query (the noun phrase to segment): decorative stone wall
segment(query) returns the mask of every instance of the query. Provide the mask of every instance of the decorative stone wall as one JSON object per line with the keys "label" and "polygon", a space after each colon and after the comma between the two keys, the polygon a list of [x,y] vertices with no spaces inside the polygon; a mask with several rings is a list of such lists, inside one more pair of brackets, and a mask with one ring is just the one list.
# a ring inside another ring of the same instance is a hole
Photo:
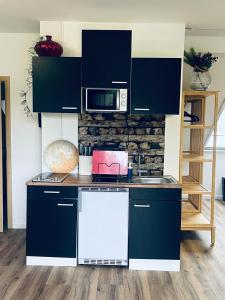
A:
{"label": "decorative stone wall", "polygon": [[144,116],[142,115],[129,115],[121,113],[110,114],[79,114],[79,143],[86,145],[104,145],[105,142],[113,142],[118,143],[118,145],[121,149],[128,150],[129,156],[129,162],[132,162],[134,175],[137,175],[138,159],[138,153],[143,154],[141,157],[141,169],[148,171],[145,175],[163,175],[164,157],[164,142],[165,120],[165,116],[159,115]]}

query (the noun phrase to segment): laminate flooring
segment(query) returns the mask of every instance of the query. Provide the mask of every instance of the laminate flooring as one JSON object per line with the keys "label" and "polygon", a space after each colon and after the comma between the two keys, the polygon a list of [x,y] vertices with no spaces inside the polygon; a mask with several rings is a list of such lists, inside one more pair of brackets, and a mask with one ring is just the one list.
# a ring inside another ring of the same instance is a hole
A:
{"label": "laminate flooring", "polygon": [[25,265],[25,240],[26,234],[25,230],[8,230],[4,233],[0,233],[0,300],[37,300],[47,299],[52,300],[68,300],[72,299],[81,300],[142,300],[165,300],[169,299],[174,300],[181,300],[185,299],[190,300],[200,299],[204,300],[225,299],[225,203],[221,201],[216,201],[216,243],[214,247],[210,247],[210,232],[186,232],[182,233],[181,251],[181,272],[132,271],[125,268],[107,267],[100,267],[78,266],[77,268],[69,267],[34,267]]}

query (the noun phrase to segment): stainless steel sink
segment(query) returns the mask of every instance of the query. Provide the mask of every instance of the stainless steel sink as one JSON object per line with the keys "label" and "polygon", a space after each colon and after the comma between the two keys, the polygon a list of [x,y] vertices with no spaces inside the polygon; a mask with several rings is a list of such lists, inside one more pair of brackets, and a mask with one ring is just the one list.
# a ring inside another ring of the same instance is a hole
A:
{"label": "stainless steel sink", "polygon": [[132,182],[132,183],[147,184],[173,184],[177,183],[172,179],[174,178],[168,177],[170,176],[166,177],[148,177],[142,176],[140,177],[133,177]]}

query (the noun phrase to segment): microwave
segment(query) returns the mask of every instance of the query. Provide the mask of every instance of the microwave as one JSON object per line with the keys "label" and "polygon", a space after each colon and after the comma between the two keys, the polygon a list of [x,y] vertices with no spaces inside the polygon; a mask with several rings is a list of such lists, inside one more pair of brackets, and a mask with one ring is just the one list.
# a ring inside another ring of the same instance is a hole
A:
{"label": "microwave", "polygon": [[85,91],[85,111],[88,112],[126,112],[127,110],[127,105],[128,99],[127,94],[127,89],[116,89],[94,88],[86,88]]}

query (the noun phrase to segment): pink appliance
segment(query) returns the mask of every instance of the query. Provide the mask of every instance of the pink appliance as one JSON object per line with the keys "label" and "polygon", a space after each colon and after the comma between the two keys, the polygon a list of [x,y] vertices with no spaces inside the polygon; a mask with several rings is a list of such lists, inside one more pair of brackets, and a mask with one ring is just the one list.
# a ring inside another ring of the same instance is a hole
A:
{"label": "pink appliance", "polygon": [[92,168],[92,172],[93,174],[116,175],[127,175],[128,169],[128,152],[122,151],[101,150],[94,150],[93,153]]}

